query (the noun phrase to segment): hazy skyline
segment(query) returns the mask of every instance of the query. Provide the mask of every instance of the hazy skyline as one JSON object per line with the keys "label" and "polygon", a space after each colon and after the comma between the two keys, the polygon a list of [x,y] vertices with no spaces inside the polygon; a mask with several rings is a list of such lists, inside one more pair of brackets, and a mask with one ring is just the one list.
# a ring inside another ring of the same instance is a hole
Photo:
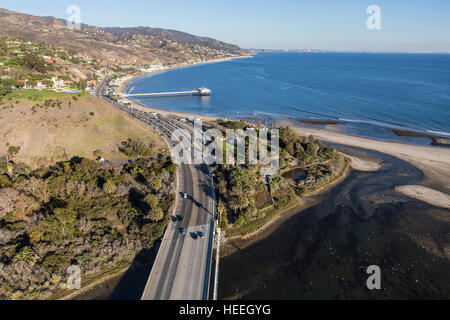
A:
{"label": "hazy skyline", "polygon": [[[219,1],[193,0],[188,2],[180,0],[130,0],[125,2],[100,0],[94,1],[79,0],[45,1],[24,0],[13,2],[0,0],[0,8],[42,16],[53,16],[66,19],[70,16],[66,11],[70,5],[78,5],[81,10],[81,21],[86,24],[100,26],[146,26],[173,29],[190,33],[196,35],[210,37],[246,48],[295,49],[307,48],[329,50],[411,51],[432,52],[450,52],[450,0],[398,0],[394,1],[384,0],[350,0],[344,1],[322,0],[317,1],[289,0],[267,1],[269,0]],[[381,10],[381,30],[369,30],[365,24],[369,16],[366,12],[369,5],[377,5]]]}

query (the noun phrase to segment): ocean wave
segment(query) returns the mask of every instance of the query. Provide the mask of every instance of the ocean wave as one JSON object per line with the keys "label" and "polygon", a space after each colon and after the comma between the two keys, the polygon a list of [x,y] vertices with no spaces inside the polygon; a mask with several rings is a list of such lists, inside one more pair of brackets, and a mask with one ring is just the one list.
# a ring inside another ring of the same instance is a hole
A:
{"label": "ocean wave", "polygon": [[450,136],[450,133],[446,132],[436,131],[430,130],[426,130],[426,132],[439,135]]}
{"label": "ocean wave", "polygon": [[400,124],[396,125],[386,122],[374,120],[352,119],[339,118],[340,121],[354,123],[358,123],[369,124],[391,129],[398,129],[403,130],[420,133],[425,133],[432,134],[440,136],[450,136],[450,133],[447,132],[430,130],[413,128],[405,126]]}
{"label": "ocean wave", "polygon": [[135,86],[134,86],[130,88],[127,88],[125,93],[127,94],[131,94],[131,92],[137,87]]}

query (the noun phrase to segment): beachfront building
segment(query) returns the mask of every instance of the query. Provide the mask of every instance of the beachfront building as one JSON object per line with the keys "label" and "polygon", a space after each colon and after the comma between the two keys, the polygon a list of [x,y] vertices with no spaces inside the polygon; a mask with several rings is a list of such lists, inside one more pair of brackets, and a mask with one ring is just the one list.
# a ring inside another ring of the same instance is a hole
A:
{"label": "beachfront building", "polygon": [[159,64],[154,64],[147,67],[142,67],[138,68],[139,71],[145,73],[152,73],[162,71],[167,69],[168,68]]}
{"label": "beachfront building", "polygon": [[246,128],[246,130],[252,131],[259,130],[266,130],[266,127],[263,125],[249,124]]}

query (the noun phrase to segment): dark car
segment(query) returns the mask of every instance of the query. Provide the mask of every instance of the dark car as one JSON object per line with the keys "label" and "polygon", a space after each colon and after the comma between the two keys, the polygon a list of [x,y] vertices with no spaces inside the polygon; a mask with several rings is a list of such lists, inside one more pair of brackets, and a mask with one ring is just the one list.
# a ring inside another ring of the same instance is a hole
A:
{"label": "dark car", "polygon": [[190,232],[191,237],[195,240],[199,239],[198,238],[198,235],[196,233],[192,232],[191,234]]}
{"label": "dark car", "polygon": [[179,219],[175,216],[171,216],[171,221],[174,223],[176,223],[178,220]]}
{"label": "dark car", "polygon": [[205,234],[203,232],[199,231],[197,232],[197,236],[203,239],[205,238]]}
{"label": "dark car", "polygon": [[180,228],[179,230],[182,235],[186,235],[186,229],[184,228]]}
{"label": "dark car", "polygon": [[184,217],[179,215],[176,216],[176,217],[179,222],[180,220],[180,222],[184,220]]}

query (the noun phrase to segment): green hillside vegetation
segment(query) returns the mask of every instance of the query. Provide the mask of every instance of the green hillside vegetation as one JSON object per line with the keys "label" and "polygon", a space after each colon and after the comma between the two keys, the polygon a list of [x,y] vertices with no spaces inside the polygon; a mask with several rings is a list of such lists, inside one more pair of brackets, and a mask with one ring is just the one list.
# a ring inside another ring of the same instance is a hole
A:
{"label": "green hillside vegetation", "polygon": [[[302,196],[306,195],[334,181],[342,175],[348,163],[347,159],[333,148],[324,146],[313,137],[303,138],[289,128],[280,128],[280,169],[279,174],[268,177],[269,184],[264,184],[264,178],[261,172],[261,166],[255,165],[238,165],[234,166],[218,165],[214,167],[215,183],[219,201],[218,208],[219,219],[221,228],[227,231],[228,236],[246,235],[257,230],[280,213],[299,204]],[[227,128],[240,129],[247,127],[244,122],[218,121],[214,126],[223,131]],[[290,174],[294,170],[304,170],[304,179],[294,180]]]}
{"label": "green hillside vegetation", "polygon": [[31,89],[29,90],[11,90],[7,95],[2,98],[0,96],[0,102],[7,103],[8,101],[12,101],[23,100],[35,103],[43,102],[49,99],[54,99],[71,98],[75,101],[80,98],[89,96],[89,94],[85,92],[76,93],[60,92],[56,92],[52,90],[37,90]]}
{"label": "green hillside vegetation", "polygon": [[99,164],[95,161],[78,158],[34,171],[25,165],[12,163],[5,160],[0,160],[0,299],[38,299],[49,298],[57,291],[65,288],[66,278],[66,269],[72,264],[80,267],[84,276],[93,275],[118,265],[129,264],[140,250],[151,248],[155,240],[161,237],[168,221],[168,217],[175,198],[173,193],[176,167],[169,158],[160,156],[116,165],[109,163]]}

